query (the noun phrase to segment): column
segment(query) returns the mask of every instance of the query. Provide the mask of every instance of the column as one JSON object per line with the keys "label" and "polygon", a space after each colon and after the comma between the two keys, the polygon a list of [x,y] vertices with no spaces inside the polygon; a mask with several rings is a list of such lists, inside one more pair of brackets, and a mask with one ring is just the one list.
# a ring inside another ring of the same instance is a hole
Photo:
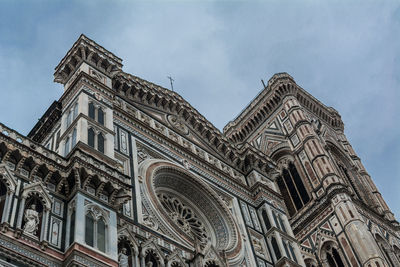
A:
{"label": "column", "polygon": [[4,208],[1,220],[1,223],[6,222],[8,218],[9,209],[10,195],[11,197],[9,190],[6,195],[5,204],[4,203]]}
{"label": "column", "polygon": [[267,215],[268,213],[269,220],[273,228],[274,227],[275,227],[279,229],[279,228],[276,224],[273,216],[272,213],[271,209],[268,207],[266,207]]}
{"label": "column", "polygon": [[298,262],[301,266],[305,266],[305,263],[302,255],[300,251],[299,247],[297,243],[293,243],[293,248]]}
{"label": "column", "polygon": [[15,226],[19,229],[21,229],[22,222],[24,209],[25,207],[25,202],[26,200],[24,196],[21,200],[17,221],[17,226]]}
{"label": "column", "polygon": [[47,234],[48,226],[49,212],[49,208],[46,207],[45,210],[45,212],[43,216],[42,225],[42,231],[40,239],[40,241],[44,240],[47,241]]}
{"label": "column", "polygon": [[283,246],[283,242],[281,236],[277,233],[275,233],[275,237],[277,241],[279,248],[281,252],[282,256],[286,256],[287,258],[291,258],[287,255],[286,254],[286,252]]}
{"label": "column", "polygon": [[133,262],[135,267],[140,267],[139,255],[134,255],[133,258]]}
{"label": "column", "polygon": [[144,255],[140,255],[140,264],[141,262],[140,267],[145,267],[145,260]]}

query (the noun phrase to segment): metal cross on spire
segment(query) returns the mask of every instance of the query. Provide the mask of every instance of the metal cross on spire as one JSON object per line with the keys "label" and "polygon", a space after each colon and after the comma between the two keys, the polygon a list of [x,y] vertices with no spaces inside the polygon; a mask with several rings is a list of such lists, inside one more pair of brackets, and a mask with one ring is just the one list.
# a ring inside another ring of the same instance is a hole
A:
{"label": "metal cross on spire", "polygon": [[171,86],[171,90],[174,91],[173,87],[173,83],[174,79],[170,76],[167,76],[167,77],[170,81]]}

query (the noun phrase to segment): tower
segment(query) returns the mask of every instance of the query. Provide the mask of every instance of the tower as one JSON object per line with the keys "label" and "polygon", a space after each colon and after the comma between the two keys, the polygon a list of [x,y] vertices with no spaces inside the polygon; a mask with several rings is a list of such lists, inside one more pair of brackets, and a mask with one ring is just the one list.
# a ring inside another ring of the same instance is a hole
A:
{"label": "tower", "polygon": [[275,75],[269,80],[268,85],[244,111],[224,128],[224,133],[239,147],[249,143],[277,163],[277,167],[274,179],[284,200],[285,204],[296,239],[300,242],[307,266],[399,266],[399,259],[392,253],[399,248],[392,245],[396,243],[399,225],[356,154],[344,134],[344,125],[338,112],[334,109],[324,105],[295,83],[292,77],[284,72]]}

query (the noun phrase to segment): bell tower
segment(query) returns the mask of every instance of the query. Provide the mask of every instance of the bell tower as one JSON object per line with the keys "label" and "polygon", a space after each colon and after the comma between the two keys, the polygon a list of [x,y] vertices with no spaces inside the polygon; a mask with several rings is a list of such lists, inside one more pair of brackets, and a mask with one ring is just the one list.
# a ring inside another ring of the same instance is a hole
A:
{"label": "bell tower", "polygon": [[122,60],[113,54],[97,44],[82,34],[55,69],[54,77],[54,81],[64,85],[64,93],[60,99],[62,106],[62,110],[61,125],[59,133],[59,154],[66,156],[78,145],[85,150],[92,150],[99,156],[109,160],[114,158],[113,104],[112,79],[113,75],[122,70]]}
{"label": "bell tower", "polygon": [[286,73],[277,73],[269,80],[268,85],[238,117],[224,128],[224,133],[239,147],[249,144],[258,149],[277,163],[277,173],[274,180],[285,203],[290,223],[297,240],[299,240],[307,266],[384,266],[399,265],[397,258],[379,247],[377,236],[371,233],[372,220],[379,223],[386,233],[395,236],[399,225],[378,191],[344,134],[344,125],[338,112],[331,107],[327,107],[295,83],[294,79]]}

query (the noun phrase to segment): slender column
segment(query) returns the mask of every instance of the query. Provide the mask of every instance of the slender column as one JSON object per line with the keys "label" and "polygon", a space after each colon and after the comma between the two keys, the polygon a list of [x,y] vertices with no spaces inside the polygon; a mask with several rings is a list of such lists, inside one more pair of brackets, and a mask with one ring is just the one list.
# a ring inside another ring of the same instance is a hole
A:
{"label": "slender column", "polygon": [[285,227],[288,233],[291,237],[295,237],[294,236],[291,225],[290,225],[286,216],[281,216],[281,218],[283,221],[285,225]]}
{"label": "slender column", "polygon": [[266,209],[269,219],[270,222],[273,227],[279,228],[276,224],[273,216],[272,213],[271,209],[268,207],[266,207]]}
{"label": "slender column", "polygon": [[140,267],[139,255],[134,255],[134,266],[136,267]]}
{"label": "slender column", "polygon": [[8,218],[9,208],[10,196],[11,196],[9,192],[7,192],[5,201],[4,208],[1,220],[1,223],[5,222]]}
{"label": "slender column", "polygon": [[297,260],[297,261],[301,266],[305,266],[305,263],[302,255],[299,248],[298,244],[294,243],[293,242],[292,246],[294,250]]}
{"label": "slender column", "polygon": [[48,226],[49,222],[48,224],[49,214],[49,210],[47,207],[45,210],[44,218],[45,216],[45,221],[41,223],[44,223],[43,233],[41,241],[42,240],[43,240],[47,241],[47,236]]}
{"label": "slender column", "polygon": [[[272,256],[271,254],[272,258],[272,261],[275,262],[278,260],[276,256],[274,250],[272,254],[271,252]],[[273,248],[271,241],[271,239],[269,236],[267,239],[268,246],[271,248]]]}
{"label": "slender column", "polygon": [[145,259],[143,255],[140,255],[140,264],[141,262],[140,267],[145,267]]}
{"label": "slender column", "polygon": [[6,213],[7,215],[5,219],[6,222],[9,222],[10,212],[11,212],[12,202],[14,195],[14,193],[12,192],[10,192],[7,198],[8,198],[7,207],[7,213]]}
{"label": "slender column", "polygon": [[19,228],[20,229],[22,224],[23,214],[25,206],[25,201],[27,200],[23,197],[21,200],[20,207],[17,220],[17,228]]}
{"label": "slender column", "polygon": [[283,256],[286,255],[287,258],[291,258],[287,255],[286,254],[286,252],[283,246],[283,242],[281,236],[277,233],[276,232],[275,236],[279,247],[281,251],[281,253]]}

